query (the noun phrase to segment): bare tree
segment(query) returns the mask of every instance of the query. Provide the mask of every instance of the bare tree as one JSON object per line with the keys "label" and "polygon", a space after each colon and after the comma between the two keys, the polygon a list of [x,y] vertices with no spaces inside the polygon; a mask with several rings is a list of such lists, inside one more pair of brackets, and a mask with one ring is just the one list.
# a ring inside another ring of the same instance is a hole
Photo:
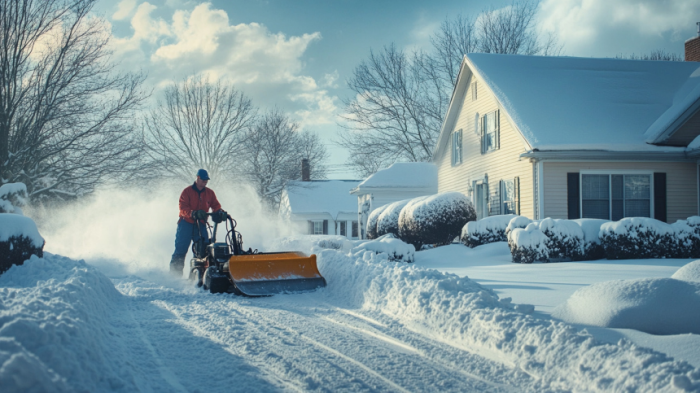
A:
{"label": "bare tree", "polygon": [[288,116],[277,109],[273,109],[260,117],[253,128],[246,142],[246,148],[245,175],[262,198],[268,203],[268,207],[273,209],[277,207],[282,189],[289,180],[301,179],[301,158],[309,159],[313,178],[325,179],[325,167],[324,162],[328,156],[327,152],[317,135],[309,132],[300,132],[298,124],[290,120]]}
{"label": "bare tree", "polygon": [[214,84],[199,76],[194,76],[165,89],[164,100],[144,118],[144,130],[145,144],[151,165],[157,169],[157,173],[170,177],[188,181],[192,179],[195,170],[202,167],[209,171],[212,178],[219,178],[223,175],[232,175],[238,172],[238,168],[241,164],[245,139],[256,115],[256,111],[250,99],[233,87],[225,85],[220,81]]}
{"label": "bare tree", "polygon": [[647,54],[638,55],[634,54],[628,55],[619,55],[615,57],[621,59],[640,60],[666,61],[684,61],[683,57],[677,53],[667,52],[663,50],[654,50]]}
{"label": "bare tree", "polygon": [[63,199],[90,192],[99,184],[109,178],[127,176],[137,169],[139,149],[129,123],[145,96],[140,88],[144,76],[115,72],[108,48],[109,31],[100,19],[88,16],[96,0],[0,0],[0,175],[0,183],[21,181],[26,184],[30,198],[37,200]]}
{"label": "bare tree", "polygon": [[500,10],[488,9],[475,18],[460,16],[444,21],[439,30],[430,38],[434,51],[427,53],[420,52],[406,53],[396,48],[394,44],[385,47],[378,53],[371,51],[368,59],[362,61],[355,69],[347,84],[356,96],[344,102],[346,112],[342,117],[348,132],[340,136],[339,143],[351,152],[348,164],[362,176],[366,176],[396,161],[430,161],[464,55],[473,52],[536,55],[557,55],[561,50],[553,36],[539,37],[536,32],[534,18],[538,3],[527,1],[514,3]]}

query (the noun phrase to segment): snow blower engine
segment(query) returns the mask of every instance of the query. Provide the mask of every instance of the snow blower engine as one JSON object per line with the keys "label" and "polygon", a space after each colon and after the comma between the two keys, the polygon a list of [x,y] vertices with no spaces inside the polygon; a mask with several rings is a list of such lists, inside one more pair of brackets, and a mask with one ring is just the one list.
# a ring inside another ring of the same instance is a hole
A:
{"label": "snow blower engine", "polygon": [[[194,242],[192,246],[193,257],[190,263],[189,279],[195,281],[197,286],[214,293],[232,293],[245,296],[269,296],[277,293],[310,291],[326,286],[326,282],[318,270],[316,262],[316,255],[307,256],[300,252],[262,253],[252,249],[244,250],[241,234],[236,229],[237,222],[224,211],[206,214],[211,217],[214,223],[209,242],[205,242],[201,232],[200,221],[196,219],[195,226],[200,229],[199,241]],[[225,222],[226,230],[225,242],[216,242],[217,227]],[[207,222],[207,232],[212,228]]]}

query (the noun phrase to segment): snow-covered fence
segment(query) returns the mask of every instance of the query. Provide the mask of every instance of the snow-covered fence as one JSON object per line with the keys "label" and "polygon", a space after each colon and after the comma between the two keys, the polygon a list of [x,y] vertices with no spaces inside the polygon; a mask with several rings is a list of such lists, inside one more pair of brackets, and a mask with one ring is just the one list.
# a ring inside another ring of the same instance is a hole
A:
{"label": "snow-covered fence", "polygon": [[389,261],[406,262],[410,263],[414,262],[415,252],[415,248],[412,244],[407,244],[394,236],[394,235],[390,233],[373,240],[364,242],[355,247],[350,252],[357,257],[361,257],[365,252],[369,251],[381,256],[383,253]]}
{"label": "snow-covered fence", "polygon": [[567,261],[580,260],[583,256],[583,251],[584,235],[581,227],[575,222],[564,219],[558,219],[546,218],[539,223],[539,229],[547,238],[546,243],[549,253],[546,262]]}
{"label": "snow-covered fence", "polygon": [[0,213],[11,213],[22,214],[21,207],[25,206],[27,199],[27,192],[26,185],[22,183],[8,183],[0,186]]}
{"label": "snow-covered fence", "polygon": [[583,232],[583,237],[584,241],[583,246],[583,253],[582,260],[596,260],[605,258],[605,250],[599,236],[601,225],[611,222],[609,220],[597,219],[577,219],[572,221],[578,224],[581,228]]}
{"label": "snow-covered fence", "polygon": [[41,236],[33,220],[20,214],[0,213],[0,274],[6,271],[13,265],[21,265],[32,255],[43,256],[43,250],[44,240]]}
{"label": "snow-covered fence", "polygon": [[377,232],[377,225],[380,214],[389,206],[388,204],[379,207],[373,210],[369,215],[367,220],[366,229],[366,236],[369,240],[378,238],[379,236]]}
{"label": "snow-covered fence", "polygon": [[421,197],[411,200],[401,211],[399,218],[399,237],[406,242],[414,245],[418,251],[424,244],[446,245],[460,235],[462,227],[469,221],[474,221],[476,217],[475,209],[464,194],[457,192],[447,192],[425,197]]}
{"label": "snow-covered fence", "polygon": [[510,231],[508,235],[508,242],[512,257],[512,261],[518,263],[531,263],[535,261],[546,261],[549,257],[549,250],[547,246],[548,238],[540,229],[538,223],[530,223],[524,228],[515,228]]}
{"label": "snow-covered fence", "polygon": [[674,226],[651,218],[639,217],[628,217],[615,222],[606,223],[601,226],[599,235],[608,259],[630,259],[653,258],[663,258],[672,257],[680,254],[678,248],[680,247]]}
{"label": "snow-covered fence", "polygon": [[378,217],[377,226],[377,237],[390,233],[398,237],[399,235],[399,216],[401,211],[412,199],[406,199],[389,204]]}
{"label": "snow-covered fence", "polygon": [[507,237],[505,232],[511,220],[519,216],[510,214],[508,215],[500,215],[487,217],[477,221],[469,221],[462,229],[460,241],[467,246],[472,248],[484,244],[507,241]]}

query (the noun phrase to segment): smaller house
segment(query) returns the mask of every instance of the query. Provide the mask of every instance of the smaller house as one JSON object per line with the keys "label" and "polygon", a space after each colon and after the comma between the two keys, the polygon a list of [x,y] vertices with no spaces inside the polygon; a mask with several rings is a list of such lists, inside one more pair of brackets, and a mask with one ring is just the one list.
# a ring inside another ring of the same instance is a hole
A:
{"label": "smaller house", "polygon": [[365,239],[366,224],[368,217],[373,210],[381,206],[398,201],[437,193],[438,186],[437,167],[432,163],[407,162],[409,163],[394,163],[390,167],[377,172],[360,183],[350,193],[357,196],[358,220],[360,224],[360,238]]}
{"label": "smaller house", "polygon": [[361,180],[307,180],[305,181],[289,181],[282,193],[279,212],[280,216],[292,222],[300,233],[318,235],[322,234],[339,235],[354,239],[358,239],[358,226],[357,219],[358,215],[357,202],[354,196],[350,195],[349,191],[357,187]]}

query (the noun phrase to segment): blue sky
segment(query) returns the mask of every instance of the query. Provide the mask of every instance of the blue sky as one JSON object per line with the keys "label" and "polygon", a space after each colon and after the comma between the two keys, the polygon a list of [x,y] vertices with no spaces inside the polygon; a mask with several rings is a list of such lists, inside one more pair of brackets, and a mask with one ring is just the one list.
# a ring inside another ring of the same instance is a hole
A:
{"label": "blue sky", "polygon": [[[343,110],[342,99],[352,96],[345,83],[355,66],[368,55],[370,49],[378,49],[393,42],[400,48],[430,50],[429,38],[444,20],[460,14],[475,16],[483,9],[507,7],[511,1],[473,1],[435,0],[431,1],[347,0],[323,1],[301,0],[241,0],[204,2],[181,0],[124,0],[120,2],[100,1],[95,11],[111,23],[115,56],[126,69],[147,71],[147,84],[154,89],[153,100],[158,99],[163,86],[196,73],[232,83],[251,97],[262,108],[276,106],[286,111],[305,128],[320,134],[331,152],[332,178],[354,178],[354,174],[341,169],[347,154],[333,143],[339,129],[336,118]],[[684,41],[696,35],[696,22],[700,21],[700,0],[542,0],[538,7],[537,22],[539,30],[557,33],[565,56],[606,57],[661,49],[682,55]]]}

